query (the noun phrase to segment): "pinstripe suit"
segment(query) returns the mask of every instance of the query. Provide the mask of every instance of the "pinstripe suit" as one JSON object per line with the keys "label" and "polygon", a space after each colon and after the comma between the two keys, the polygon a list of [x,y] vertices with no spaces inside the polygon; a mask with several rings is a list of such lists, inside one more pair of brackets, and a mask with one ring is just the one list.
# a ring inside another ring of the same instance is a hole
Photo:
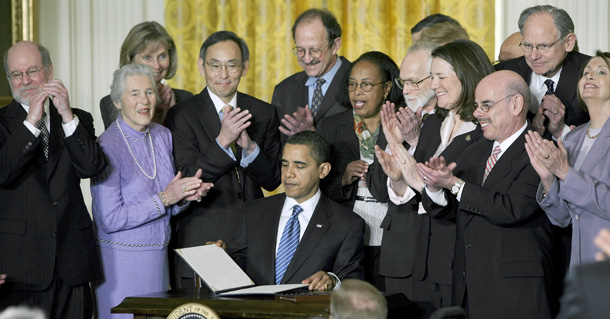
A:
{"label": "pinstripe suit", "polygon": [[59,276],[64,283],[70,286],[85,285],[89,282],[98,279],[100,275],[99,260],[92,229],[92,222],[88,214],[80,188],[80,179],[95,176],[106,167],[106,159],[95,140],[92,116],[88,113],[77,109],[72,109],[80,122],[72,136],[65,138],[61,123],[61,117],[51,102],[50,111],[50,123],[49,160],[45,161],[40,138],[36,138],[23,123],[28,113],[14,100],[0,112],[0,272],[8,274],[7,282],[0,291],[0,301],[3,293],[10,294],[11,290],[30,291],[41,291],[48,287],[55,276]]}

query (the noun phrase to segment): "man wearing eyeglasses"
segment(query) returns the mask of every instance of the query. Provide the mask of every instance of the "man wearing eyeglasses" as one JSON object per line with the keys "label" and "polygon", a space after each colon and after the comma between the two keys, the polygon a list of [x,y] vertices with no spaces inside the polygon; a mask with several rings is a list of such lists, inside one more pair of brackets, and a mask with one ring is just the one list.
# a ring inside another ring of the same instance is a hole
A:
{"label": "man wearing eyeglasses", "polygon": [[341,28],[333,14],[327,10],[315,9],[309,9],[301,14],[296,20],[292,28],[292,34],[295,44],[293,52],[303,70],[285,79],[275,87],[272,99],[272,103],[276,108],[281,121],[279,129],[282,134],[282,140],[302,130],[313,130],[318,122],[323,118],[347,110],[339,101],[340,83],[350,64],[348,60],[337,55],[341,42]]}
{"label": "man wearing eyeglasses", "polygon": [[53,78],[54,70],[48,50],[37,43],[24,41],[15,44],[4,54],[4,65],[14,99],[10,104],[0,110],[0,214],[0,273],[5,274],[0,292],[0,312],[8,306],[21,304],[42,309],[48,318],[75,318],[88,319],[92,317],[93,307],[89,283],[100,278],[100,264],[90,217],[84,202],[80,186],[81,178],[90,178],[102,172],[108,162],[96,141],[92,117],[88,112],[71,107],[68,92],[61,80]]}
{"label": "man wearing eyeglasses", "polygon": [[539,133],[547,138],[559,138],[570,130],[570,125],[579,125],[587,122],[589,118],[588,114],[582,110],[576,91],[579,68],[588,61],[590,57],[575,51],[577,38],[574,32],[574,24],[566,11],[549,5],[541,5],[525,9],[521,14],[519,20],[519,28],[523,38],[520,44],[525,56],[499,63],[495,66],[497,70],[512,70],[521,75],[528,84],[532,93],[532,100],[528,116],[534,126]]}
{"label": "man wearing eyeglasses", "polygon": [[555,272],[566,266],[554,263],[553,256],[557,242],[548,219],[536,202],[535,194],[540,180],[530,163],[525,147],[525,134],[533,128],[526,120],[530,94],[528,86],[519,75],[511,71],[497,71],[480,80],[475,92],[475,108],[474,115],[480,123],[484,137],[470,145],[454,163],[445,163],[444,157],[434,157],[424,164],[417,164],[419,173],[426,184],[422,197],[425,209],[432,217],[455,221],[457,228],[452,280],[452,305],[465,308],[469,318],[552,318],[558,311],[558,295],[554,289]]}
{"label": "man wearing eyeglasses", "polygon": [[[263,197],[262,188],[271,191],[280,186],[280,145],[277,116],[272,105],[237,91],[240,79],[247,74],[249,63],[249,52],[246,43],[231,31],[219,31],[207,38],[201,46],[198,63],[199,73],[205,78],[207,85],[200,93],[171,108],[166,121],[173,135],[175,167],[186,176],[193,176],[201,167],[203,180],[214,183],[214,191],[197,203],[191,203],[189,210],[181,214],[174,220],[175,232],[175,245],[179,248],[199,245],[222,238],[231,238],[243,217],[240,212],[244,202]],[[175,288],[189,288],[195,285],[193,271],[181,260],[175,260]]]}

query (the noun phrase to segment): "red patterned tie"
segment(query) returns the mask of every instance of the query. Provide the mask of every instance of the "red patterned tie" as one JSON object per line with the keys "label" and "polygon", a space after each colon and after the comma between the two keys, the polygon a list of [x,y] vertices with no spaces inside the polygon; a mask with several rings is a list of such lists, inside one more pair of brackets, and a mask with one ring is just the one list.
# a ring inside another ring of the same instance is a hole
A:
{"label": "red patterned tie", "polygon": [[482,184],[484,184],[486,179],[493,167],[496,163],[501,152],[500,146],[498,144],[494,149],[490,157],[489,157],[487,162],[485,171]]}

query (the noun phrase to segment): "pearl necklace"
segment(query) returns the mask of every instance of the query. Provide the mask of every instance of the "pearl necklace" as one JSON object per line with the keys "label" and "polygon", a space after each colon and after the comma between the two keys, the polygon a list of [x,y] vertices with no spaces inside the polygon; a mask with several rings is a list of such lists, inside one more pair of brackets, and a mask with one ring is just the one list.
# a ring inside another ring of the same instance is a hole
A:
{"label": "pearl necklace", "polygon": [[157,169],[156,160],[154,148],[150,131],[146,132],[146,135],[148,135],[151,149],[152,153],[154,172],[153,171],[153,176],[150,176],[143,168],[139,163],[134,154],[131,148],[123,131],[118,122],[116,120],[116,124],[125,142],[130,153],[136,164],[145,176],[152,180],[156,179]]}
{"label": "pearl necklace", "polygon": [[600,130],[596,135],[592,136],[590,135],[590,131],[591,127],[590,124],[589,124],[586,131],[586,136],[591,139],[595,139],[599,134],[602,131]]}

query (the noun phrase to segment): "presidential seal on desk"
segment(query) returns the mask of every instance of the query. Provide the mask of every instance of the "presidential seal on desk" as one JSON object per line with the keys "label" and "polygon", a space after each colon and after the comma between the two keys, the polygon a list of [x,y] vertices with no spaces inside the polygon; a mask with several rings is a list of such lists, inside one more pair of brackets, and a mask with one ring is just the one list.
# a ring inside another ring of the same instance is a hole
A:
{"label": "presidential seal on desk", "polygon": [[213,311],[210,307],[197,303],[187,303],[177,307],[169,314],[168,319],[220,319],[217,313]]}

